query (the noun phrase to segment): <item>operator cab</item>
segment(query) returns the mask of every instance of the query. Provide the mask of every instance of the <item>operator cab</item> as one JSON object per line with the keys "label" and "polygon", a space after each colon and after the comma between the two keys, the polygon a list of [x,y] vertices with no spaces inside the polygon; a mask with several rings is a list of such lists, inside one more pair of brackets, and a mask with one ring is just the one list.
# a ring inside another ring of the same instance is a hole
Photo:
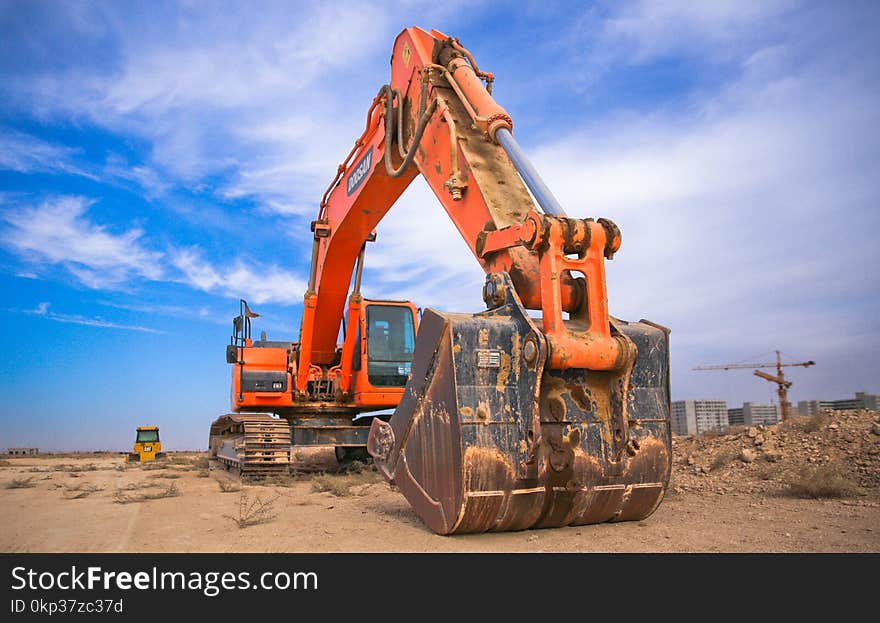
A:
{"label": "operator cab", "polygon": [[160,441],[158,428],[144,428],[142,427],[137,429],[136,442],[134,443],[157,443]]}
{"label": "operator cab", "polygon": [[[366,329],[367,380],[373,387],[403,387],[411,370],[412,360],[415,343],[415,327],[414,312],[411,302],[366,302],[366,312],[364,322]],[[356,360],[355,367],[359,370],[360,362]]]}

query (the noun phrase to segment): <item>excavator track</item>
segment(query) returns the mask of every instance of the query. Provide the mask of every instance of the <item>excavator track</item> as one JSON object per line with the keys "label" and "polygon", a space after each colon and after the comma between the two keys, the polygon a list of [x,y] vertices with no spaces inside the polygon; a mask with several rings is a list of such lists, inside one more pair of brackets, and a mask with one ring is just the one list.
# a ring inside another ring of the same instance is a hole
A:
{"label": "excavator track", "polygon": [[289,423],[283,419],[277,419],[265,414],[227,414],[219,418],[212,424],[209,443],[212,457],[229,469],[236,471],[243,478],[261,478],[288,473],[290,461],[291,436]]}

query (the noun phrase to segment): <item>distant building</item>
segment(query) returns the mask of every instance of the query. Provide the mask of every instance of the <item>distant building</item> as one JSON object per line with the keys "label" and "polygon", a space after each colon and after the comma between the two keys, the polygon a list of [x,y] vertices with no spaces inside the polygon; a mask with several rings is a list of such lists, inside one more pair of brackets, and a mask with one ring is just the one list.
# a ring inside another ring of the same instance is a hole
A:
{"label": "distant building", "polygon": [[28,456],[35,455],[39,454],[39,448],[8,448],[6,454],[12,456]]}
{"label": "distant building", "polygon": [[722,400],[686,400],[672,402],[671,424],[673,433],[680,435],[702,434],[710,430],[725,432],[728,427],[728,416],[726,402]]}
{"label": "distant building", "polygon": [[741,426],[745,425],[743,409],[741,408],[732,408],[727,410],[728,416],[728,422],[729,426]]}
{"label": "distant building", "polygon": [[820,401],[808,401],[804,400],[798,402],[798,415],[805,417],[815,415],[820,409]]}
{"label": "distant building", "polygon": [[857,392],[854,399],[847,399],[827,401],[798,401],[798,413],[802,416],[810,416],[815,415],[818,411],[823,409],[838,410],[880,410],[880,395],[866,393],[864,392]]}
{"label": "distant building", "polygon": [[743,425],[748,426],[769,425],[776,424],[779,420],[779,409],[777,405],[769,404],[771,405],[756,404],[749,402],[745,402],[742,409],[743,415]]}

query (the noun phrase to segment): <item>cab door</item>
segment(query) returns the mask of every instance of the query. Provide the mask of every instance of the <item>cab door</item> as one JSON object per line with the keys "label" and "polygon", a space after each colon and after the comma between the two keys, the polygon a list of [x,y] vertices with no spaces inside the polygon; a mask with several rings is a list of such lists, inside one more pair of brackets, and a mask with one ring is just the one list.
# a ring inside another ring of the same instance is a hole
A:
{"label": "cab door", "polygon": [[367,404],[374,400],[394,405],[401,395],[411,369],[416,336],[416,307],[410,302],[365,302],[365,311],[361,316],[359,325],[360,337],[354,365],[356,377],[356,403]]}

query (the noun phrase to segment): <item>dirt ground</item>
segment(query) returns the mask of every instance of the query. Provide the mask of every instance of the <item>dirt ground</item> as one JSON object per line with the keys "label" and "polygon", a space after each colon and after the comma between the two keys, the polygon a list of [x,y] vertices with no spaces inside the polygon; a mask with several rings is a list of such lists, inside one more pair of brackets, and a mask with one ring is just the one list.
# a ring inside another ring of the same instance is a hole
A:
{"label": "dirt ground", "polygon": [[[173,453],[165,464],[127,465],[120,454],[86,454],[6,459],[0,463],[0,551],[7,552],[880,552],[880,489],[876,488],[880,441],[880,417],[870,414],[800,424],[800,428],[744,430],[716,438],[676,438],[672,483],[667,496],[655,514],[644,521],[519,532],[442,537],[429,532],[402,497],[369,466],[348,474],[336,466],[332,449],[300,450],[302,472],[275,483],[241,486],[202,453]],[[834,451],[839,447],[845,460],[856,442],[860,453],[849,457],[854,487],[838,499],[806,499],[792,495],[791,482],[799,468],[839,465]],[[266,522],[240,526],[262,518]],[[852,430],[857,442],[847,441]]]}

